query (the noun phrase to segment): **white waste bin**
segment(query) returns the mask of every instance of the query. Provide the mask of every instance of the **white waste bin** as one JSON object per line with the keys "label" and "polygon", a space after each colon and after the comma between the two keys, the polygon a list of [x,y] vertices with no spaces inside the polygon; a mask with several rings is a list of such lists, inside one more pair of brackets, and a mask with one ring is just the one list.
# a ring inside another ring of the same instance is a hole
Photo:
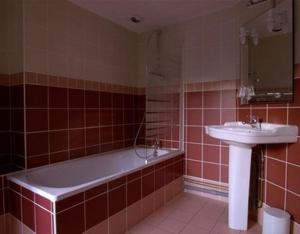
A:
{"label": "white waste bin", "polygon": [[280,209],[269,207],[264,209],[263,222],[263,234],[289,234],[290,232],[290,215],[286,212]]}

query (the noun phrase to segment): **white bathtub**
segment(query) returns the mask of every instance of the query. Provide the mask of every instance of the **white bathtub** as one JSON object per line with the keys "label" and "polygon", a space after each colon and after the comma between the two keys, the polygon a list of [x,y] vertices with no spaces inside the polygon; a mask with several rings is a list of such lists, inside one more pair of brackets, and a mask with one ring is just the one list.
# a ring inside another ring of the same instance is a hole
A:
{"label": "white bathtub", "polygon": [[[136,155],[134,149],[127,149],[124,150],[94,155],[51,165],[16,173],[8,177],[8,179],[52,201],[57,201],[93,187],[141,169],[144,167],[166,160],[175,156],[183,152],[177,150],[174,151],[159,149],[157,157],[150,157],[147,162]],[[138,149],[144,156],[145,152],[145,149],[140,148]]]}

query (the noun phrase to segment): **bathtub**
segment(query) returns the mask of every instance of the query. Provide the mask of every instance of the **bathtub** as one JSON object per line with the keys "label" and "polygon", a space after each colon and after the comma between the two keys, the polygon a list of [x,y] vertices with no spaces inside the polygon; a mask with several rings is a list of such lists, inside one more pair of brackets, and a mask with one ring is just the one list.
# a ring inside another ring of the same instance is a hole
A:
{"label": "bathtub", "polygon": [[[149,215],[155,210],[163,206],[177,195],[183,191],[184,157],[183,151],[158,149],[157,156],[150,157],[146,160],[139,158],[136,154],[134,149],[125,149],[118,151],[94,155],[16,173],[8,177],[8,200],[10,209],[8,217],[14,225],[13,229],[20,230],[25,227],[32,234],[65,234],[120,233],[125,233],[131,227]],[[138,151],[140,155],[153,154],[148,150],[139,147]]]}
{"label": "bathtub", "polygon": [[[9,180],[21,186],[54,202],[63,199],[72,195],[107,182],[152,165],[171,158],[183,152],[175,150],[158,149],[156,157],[152,156],[148,157],[147,160],[137,157],[134,148],[106,153],[93,155],[86,157],[58,163],[48,166],[41,167],[14,174],[8,177]],[[151,149],[139,148],[137,150],[140,155],[152,155]]]}

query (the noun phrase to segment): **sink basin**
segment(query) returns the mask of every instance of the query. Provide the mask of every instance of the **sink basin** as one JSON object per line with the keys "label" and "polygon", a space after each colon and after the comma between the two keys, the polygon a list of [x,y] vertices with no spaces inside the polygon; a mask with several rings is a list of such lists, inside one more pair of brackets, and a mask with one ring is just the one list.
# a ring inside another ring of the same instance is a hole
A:
{"label": "sink basin", "polygon": [[285,125],[269,123],[261,123],[261,129],[252,127],[250,124],[246,124],[242,122],[228,122],[223,125],[219,125],[205,126],[206,133],[212,137],[222,140],[230,144],[238,143],[243,144],[250,145],[263,144],[286,143],[292,143],[297,141],[298,129],[296,126],[289,125]]}
{"label": "sink basin", "polygon": [[258,144],[292,143],[297,141],[298,129],[296,126],[267,123],[262,123],[260,128],[253,127],[249,124],[246,124],[242,122],[228,122],[223,125],[214,125],[205,127],[206,133],[210,136],[221,140],[229,144],[229,207],[228,211],[229,213],[228,224],[230,228],[238,230],[247,230],[248,226],[248,209],[249,193],[250,173],[251,163],[252,147]]}

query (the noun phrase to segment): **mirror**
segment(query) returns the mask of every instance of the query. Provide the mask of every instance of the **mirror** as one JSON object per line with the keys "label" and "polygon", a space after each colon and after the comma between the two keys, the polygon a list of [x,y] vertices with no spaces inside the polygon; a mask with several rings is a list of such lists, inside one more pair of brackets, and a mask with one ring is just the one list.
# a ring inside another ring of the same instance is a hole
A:
{"label": "mirror", "polygon": [[[239,94],[241,100],[241,104],[270,102],[289,102],[293,100],[293,0],[285,0],[279,1],[271,0],[271,8],[240,27],[241,63],[241,84]],[[249,1],[253,4],[258,4],[262,1]],[[253,6],[248,4],[248,8]]]}

